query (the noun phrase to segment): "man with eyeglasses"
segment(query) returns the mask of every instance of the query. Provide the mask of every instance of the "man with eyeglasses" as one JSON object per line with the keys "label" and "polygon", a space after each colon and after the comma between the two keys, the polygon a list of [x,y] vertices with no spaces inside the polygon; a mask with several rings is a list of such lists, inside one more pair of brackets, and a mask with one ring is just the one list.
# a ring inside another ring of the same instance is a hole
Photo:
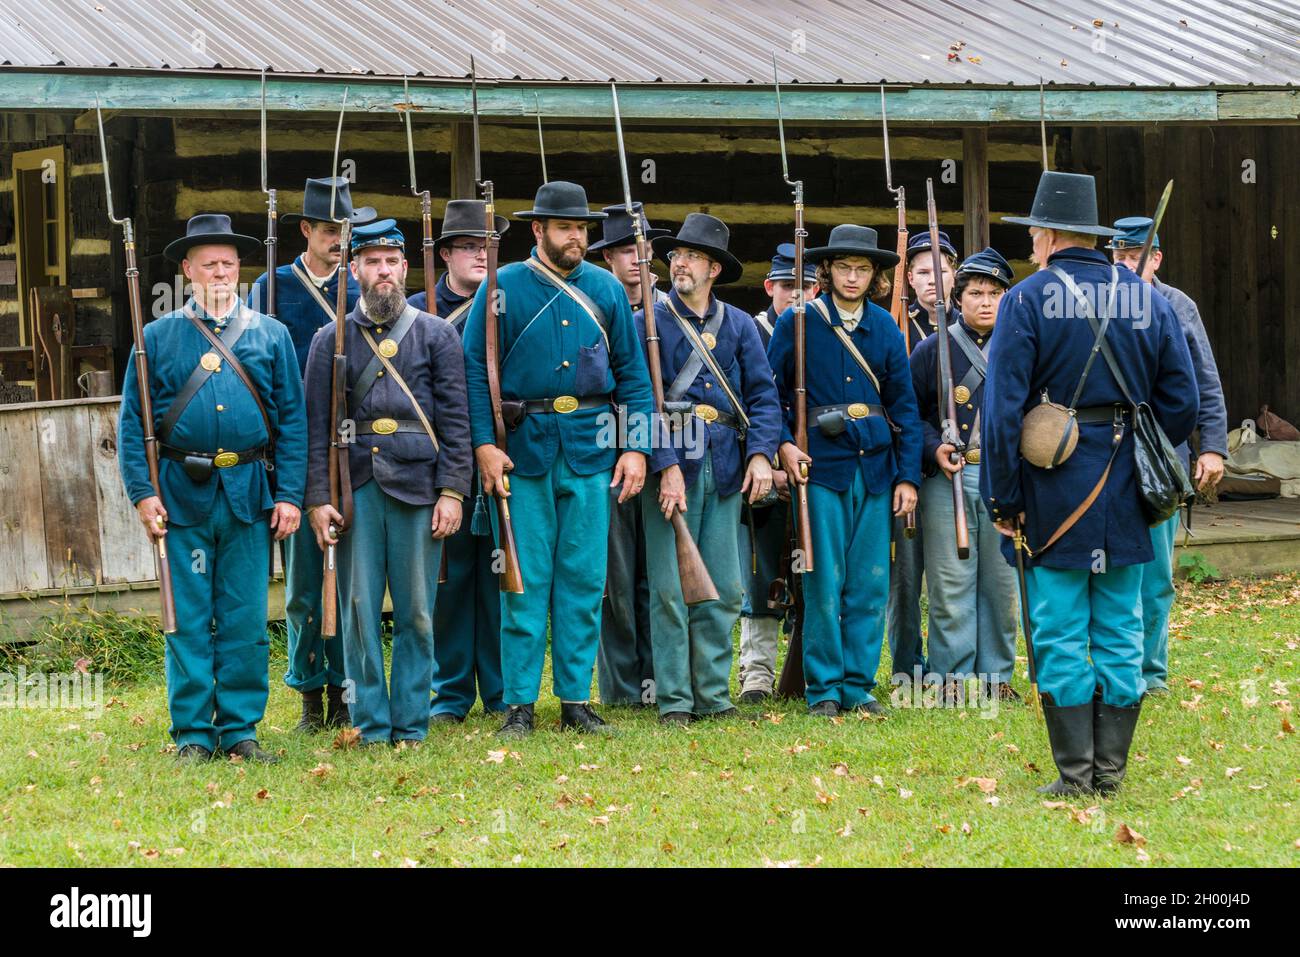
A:
{"label": "man with eyeglasses", "polygon": [[891,515],[900,517],[915,509],[920,479],[922,433],[904,340],[888,312],[869,300],[889,294],[888,268],[898,263],[897,254],[879,248],[875,229],[849,224],[834,227],[827,245],[809,250],[806,258],[818,264],[819,285],[827,291],[807,304],[805,321],[808,452],[794,444],[794,310],[788,308],[779,319],[767,352],[787,416],[779,457],[790,480],[808,485],[814,568],[804,574],[803,660],[809,713],[832,718],[846,711],[880,715],[885,707],[872,696],[882,648],[891,574],[889,552]]}
{"label": "man with eyeglasses", "polygon": [[[646,540],[656,698],[662,724],[685,724],[697,718],[734,716],[737,712],[729,696],[733,628],[739,615],[743,596],[738,555],[732,536],[740,518],[742,495],[751,503],[769,494],[773,484],[772,462],[780,436],[780,406],[758,330],[750,315],[714,296],[714,286],[737,281],[744,269],[729,249],[729,230],[721,220],[704,213],[691,213],[676,236],[663,236],[652,241],[657,255],[669,263],[673,287],[666,301],[655,306],[660,368],[665,387],[663,417],[649,467],[657,475],[658,497],[643,496],[642,505]],[[720,597],[688,608],[682,591],[672,519],[675,510],[682,513]]]}
{"label": "man with eyeglasses", "polygon": [[[434,611],[434,666],[430,720],[433,725],[462,723],[478,697],[486,715],[504,711],[500,653],[500,597],[498,576],[493,570],[494,541],[476,468],[470,486],[477,493],[472,518],[444,541],[447,580],[439,584]],[[435,288],[435,314],[463,336],[466,317],[474,295],[487,274],[486,208],[482,199],[448,200],[440,234],[433,244],[444,268]],[[422,290],[407,300],[417,309],[427,312],[427,293]],[[503,234],[510,226],[504,216],[494,217],[497,234]]]}

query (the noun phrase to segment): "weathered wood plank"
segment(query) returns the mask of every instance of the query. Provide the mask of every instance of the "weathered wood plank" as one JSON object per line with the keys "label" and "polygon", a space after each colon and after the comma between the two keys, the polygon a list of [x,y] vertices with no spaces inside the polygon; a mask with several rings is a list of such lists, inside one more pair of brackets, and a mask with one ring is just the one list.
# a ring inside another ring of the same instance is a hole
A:
{"label": "weathered wood plank", "polygon": [[[6,71],[6,81],[0,88],[0,110],[82,110],[98,94],[104,108],[128,112],[209,112],[217,109],[255,114],[260,108],[260,84],[257,76],[183,75],[164,85],[147,76]],[[1047,111],[1055,124],[1089,122],[1216,121],[1221,107],[1215,90],[1127,89],[1047,90]],[[625,120],[744,122],[771,119],[775,110],[772,90],[764,86],[671,86],[664,84],[629,84],[620,90],[620,106]],[[892,122],[946,122],[951,123],[1036,122],[1039,114],[1038,89],[964,86],[956,89],[929,87],[899,89],[891,93],[889,111]],[[401,83],[352,77],[344,81],[279,79],[267,89],[267,109],[276,113],[336,112],[345,86],[349,87],[348,112],[391,114],[404,97]],[[865,93],[862,87],[799,85],[782,89],[787,122],[826,120],[878,124],[880,99]],[[566,119],[611,115],[609,90],[602,84],[545,84],[546,115]],[[415,105],[426,118],[462,118],[471,112],[468,82],[423,81],[410,91]],[[479,109],[483,116],[532,117],[538,85],[514,80],[483,85],[479,91]],[[1296,118],[1292,101],[1259,99],[1251,102],[1257,120],[1272,107],[1282,120]]]}
{"label": "weathered wood plank", "polygon": [[87,408],[74,406],[44,411],[36,421],[40,477],[45,518],[45,545],[52,587],[94,585],[97,570],[101,567],[95,477],[91,462],[89,419]]}
{"label": "weathered wood plank", "polygon": [[97,583],[138,582],[155,579],[155,570],[152,550],[124,488],[118,468],[117,453],[117,431],[118,403],[94,405],[86,409],[89,425],[90,446],[97,500],[98,531],[101,559]]}
{"label": "weathered wood plank", "polygon": [[989,187],[988,164],[988,134],[985,128],[971,128],[963,131],[963,155],[962,159],[964,218],[964,255],[970,255],[989,246]]}
{"label": "weathered wood plank", "polygon": [[19,592],[50,587],[49,565],[45,548],[44,518],[36,425],[37,412],[32,410],[13,411],[6,409],[0,412],[0,501],[3,505],[3,519],[0,523],[0,594]]}

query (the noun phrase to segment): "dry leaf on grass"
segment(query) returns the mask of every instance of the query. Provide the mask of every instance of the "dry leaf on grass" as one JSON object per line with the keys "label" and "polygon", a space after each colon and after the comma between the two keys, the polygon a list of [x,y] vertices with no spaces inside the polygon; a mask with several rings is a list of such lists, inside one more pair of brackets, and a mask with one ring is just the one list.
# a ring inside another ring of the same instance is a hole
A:
{"label": "dry leaf on grass", "polygon": [[1133,844],[1139,847],[1145,846],[1147,840],[1144,836],[1137,832],[1127,824],[1121,823],[1118,827],[1115,833],[1115,841],[1122,844]]}
{"label": "dry leaf on grass", "polygon": [[333,741],[332,746],[335,750],[346,750],[356,748],[361,742],[361,732],[359,728],[353,727],[347,727],[339,730]]}

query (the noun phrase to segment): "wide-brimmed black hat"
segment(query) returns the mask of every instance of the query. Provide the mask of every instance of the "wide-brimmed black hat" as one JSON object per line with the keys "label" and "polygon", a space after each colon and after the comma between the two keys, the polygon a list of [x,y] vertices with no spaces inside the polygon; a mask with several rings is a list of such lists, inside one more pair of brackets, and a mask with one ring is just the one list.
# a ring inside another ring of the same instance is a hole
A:
{"label": "wide-brimmed black hat", "polygon": [[736,282],[743,273],[743,264],[728,251],[729,239],[729,229],[723,221],[706,213],[695,212],[688,215],[677,234],[657,237],[651,242],[655,253],[666,262],[674,248],[685,247],[704,252],[722,264],[722,269],[714,284],[721,285]]}
{"label": "wide-brimmed black hat", "polygon": [[1030,215],[1025,217],[1002,217],[1001,222],[1108,237],[1116,235],[1118,230],[1098,224],[1095,178],[1090,175],[1051,171],[1046,171],[1041,174]]}
{"label": "wide-brimmed black hat", "polygon": [[851,257],[867,257],[879,267],[888,267],[896,265],[899,261],[898,255],[892,251],[883,249],[878,246],[878,234],[873,228],[851,224],[841,224],[832,229],[827,245],[810,249],[805,252],[806,259],[815,262],[831,259]]}
{"label": "wide-brimmed black hat", "polygon": [[516,218],[528,220],[548,218],[583,221],[597,221],[606,219],[609,214],[589,209],[585,190],[581,185],[564,181],[552,181],[541,186],[536,193],[533,209],[515,212]]}
{"label": "wide-brimmed black hat", "polygon": [[[589,245],[588,252],[593,253],[606,248],[615,248],[628,245],[633,242],[635,237],[632,216],[628,214],[624,203],[604,207],[604,211],[609,217],[602,222],[603,233],[601,241]],[[670,230],[650,227],[641,202],[633,202],[633,210],[640,218],[643,234],[647,240],[671,234]]]}
{"label": "wide-brimmed black hat", "polygon": [[[486,238],[485,220],[486,206],[485,201],[476,199],[457,199],[448,201],[441,227],[441,232],[434,242],[435,248],[447,241],[459,237]],[[498,214],[493,217],[497,234],[502,234],[508,230],[509,224],[507,218]]]}
{"label": "wide-brimmed black hat", "polygon": [[[376,210],[371,207],[353,208],[348,180],[344,177],[326,177],[317,179],[307,178],[304,193],[302,214],[290,213],[280,216],[282,222],[288,223],[304,220],[327,222],[347,218],[356,226],[376,219]],[[331,215],[332,193],[337,186],[337,196],[332,198],[336,215]]]}
{"label": "wide-brimmed black hat", "polygon": [[233,245],[242,259],[264,245],[262,239],[232,232],[230,216],[223,214],[198,214],[188,219],[186,235],[169,243],[164,251],[164,257],[178,264],[185,259],[190,248],[201,245]]}

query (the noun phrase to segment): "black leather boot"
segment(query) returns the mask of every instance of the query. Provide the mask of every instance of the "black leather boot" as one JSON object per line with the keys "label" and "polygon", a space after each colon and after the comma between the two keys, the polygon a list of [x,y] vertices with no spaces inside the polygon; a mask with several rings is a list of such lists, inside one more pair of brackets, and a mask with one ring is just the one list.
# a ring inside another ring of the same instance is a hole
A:
{"label": "black leather boot", "polygon": [[225,755],[229,758],[238,757],[246,761],[268,764],[278,763],[279,758],[260,748],[256,739],[246,739],[225,750]]}
{"label": "black leather boot", "polygon": [[312,733],[322,730],[325,725],[325,720],[323,698],[323,690],[319,688],[301,693],[302,703],[302,714],[294,730],[305,733]]}
{"label": "black leather boot", "polygon": [[524,705],[512,705],[508,708],[505,722],[497,733],[497,737],[523,737],[532,733],[534,729],[534,705],[529,703]]}
{"label": "black leather boot", "polygon": [[580,733],[597,734],[611,734],[613,729],[597,715],[588,703],[562,703],[561,710],[561,730],[572,728]]}
{"label": "black leather boot", "polygon": [[1105,796],[1113,795],[1118,789],[1125,775],[1127,758],[1141,710],[1141,701],[1130,707],[1114,707],[1106,704],[1098,698],[1093,701],[1093,721],[1094,755],[1093,764],[1094,784],[1097,791]]}
{"label": "black leather boot", "polygon": [[348,706],[343,699],[344,691],[342,687],[329,685],[327,691],[329,710],[324,722],[324,727],[337,728],[342,728],[351,726],[350,711]]}
{"label": "black leather boot", "polygon": [[1038,793],[1054,795],[1073,796],[1092,793],[1094,788],[1093,779],[1094,746],[1093,733],[1093,702],[1071,707],[1055,707],[1050,695],[1044,693],[1041,698],[1054,761],[1059,771],[1059,777],[1055,782],[1037,789]]}

